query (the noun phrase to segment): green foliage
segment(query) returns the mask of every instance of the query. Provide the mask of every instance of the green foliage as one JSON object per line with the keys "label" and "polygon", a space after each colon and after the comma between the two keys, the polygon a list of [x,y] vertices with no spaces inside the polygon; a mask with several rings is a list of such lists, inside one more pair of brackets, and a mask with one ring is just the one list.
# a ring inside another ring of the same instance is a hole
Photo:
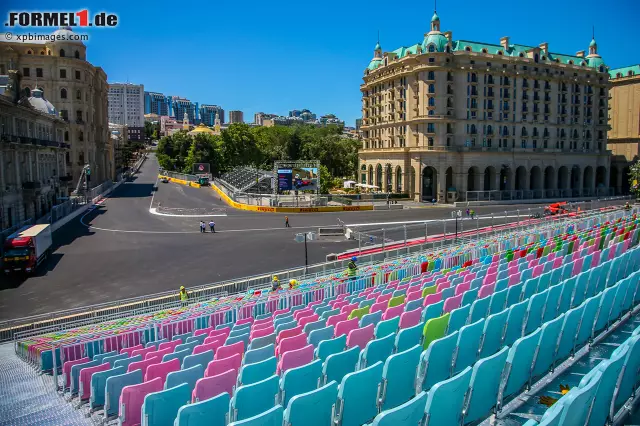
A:
{"label": "green foliage", "polygon": [[632,194],[633,193],[638,197],[640,197],[640,160],[639,160],[630,167],[629,176],[629,181]]}

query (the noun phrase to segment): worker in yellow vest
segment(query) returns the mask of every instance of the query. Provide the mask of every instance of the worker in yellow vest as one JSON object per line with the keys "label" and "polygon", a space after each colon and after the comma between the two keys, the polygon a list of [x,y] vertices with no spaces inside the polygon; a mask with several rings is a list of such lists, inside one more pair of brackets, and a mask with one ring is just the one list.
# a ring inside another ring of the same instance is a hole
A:
{"label": "worker in yellow vest", "polygon": [[184,286],[181,286],[180,289],[179,295],[181,304],[184,306],[187,305],[188,300],[189,296]]}

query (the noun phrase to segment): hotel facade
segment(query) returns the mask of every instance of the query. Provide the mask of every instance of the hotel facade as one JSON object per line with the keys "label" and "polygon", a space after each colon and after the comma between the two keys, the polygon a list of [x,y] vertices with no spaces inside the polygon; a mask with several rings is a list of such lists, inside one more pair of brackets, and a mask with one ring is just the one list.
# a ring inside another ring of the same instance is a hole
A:
{"label": "hotel facade", "polygon": [[440,32],[440,18],[434,12],[430,29],[421,43],[383,53],[379,43],[375,46],[373,58],[365,70],[362,85],[362,147],[359,153],[359,181],[390,192],[407,193],[416,200],[444,203],[457,201],[537,199],[602,196],[614,193],[617,182],[611,182],[612,175],[607,144],[609,81],[608,71],[593,39],[588,50],[569,55],[552,53],[547,42],[536,46],[514,45],[508,37],[503,37],[498,45],[453,39],[452,32]]}

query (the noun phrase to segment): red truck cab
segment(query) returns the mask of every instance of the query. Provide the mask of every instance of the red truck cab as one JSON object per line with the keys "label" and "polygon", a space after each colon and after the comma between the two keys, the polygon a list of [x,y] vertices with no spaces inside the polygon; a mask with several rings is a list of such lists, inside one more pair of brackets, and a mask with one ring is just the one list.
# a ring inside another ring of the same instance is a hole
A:
{"label": "red truck cab", "polygon": [[52,238],[50,225],[37,225],[26,227],[9,236],[4,244],[3,263],[3,268],[5,273],[18,272],[33,273],[39,264],[46,259],[51,249],[52,243]]}

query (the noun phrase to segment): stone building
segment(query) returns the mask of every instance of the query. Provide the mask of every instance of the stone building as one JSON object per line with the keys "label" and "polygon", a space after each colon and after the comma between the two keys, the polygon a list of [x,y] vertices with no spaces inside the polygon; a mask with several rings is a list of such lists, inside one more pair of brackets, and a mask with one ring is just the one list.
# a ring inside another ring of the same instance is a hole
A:
{"label": "stone building", "polygon": [[506,36],[496,44],[454,40],[452,32],[440,32],[440,17],[434,12],[429,31],[420,43],[383,53],[380,43],[375,46],[373,58],[365,70],[362,85],[362,147],[359,153],[359,182],[378,186],[383,191],[408,193],[417,200],[447,202],[464,200],[531,199],[584,197],[610,194],[610,162],[607,147],[607,106],[610,83],[606,67],[593,38],[587,53],[580,51],[573,55],[552,53],[548,42],[533,47],[515,44]]}
{"label": "stone building", "polygon": [[56,105],[60,117],[68,123],[68,130],[63,134],[64,142],[71,146],[67,164],[67,168],[72,175],[74,184],[79,178],[83,167],[88,163],[92,168],[92,185],[97,185],[107,179],[113,179],[109,171],[113,170],[113,166],[108,163],[113,157],[108,125],[107,95],[108,91],[107,76],[101,68],[93,65],[86,60],[86,47],[69,28],[61,28],[52,33],[52,41],[14,42],[0,42],[0,76],[8,69],[16,69],[21,73],[23,94],[28,97],[32,88],[37,87],[41,89],[44,97]]}

